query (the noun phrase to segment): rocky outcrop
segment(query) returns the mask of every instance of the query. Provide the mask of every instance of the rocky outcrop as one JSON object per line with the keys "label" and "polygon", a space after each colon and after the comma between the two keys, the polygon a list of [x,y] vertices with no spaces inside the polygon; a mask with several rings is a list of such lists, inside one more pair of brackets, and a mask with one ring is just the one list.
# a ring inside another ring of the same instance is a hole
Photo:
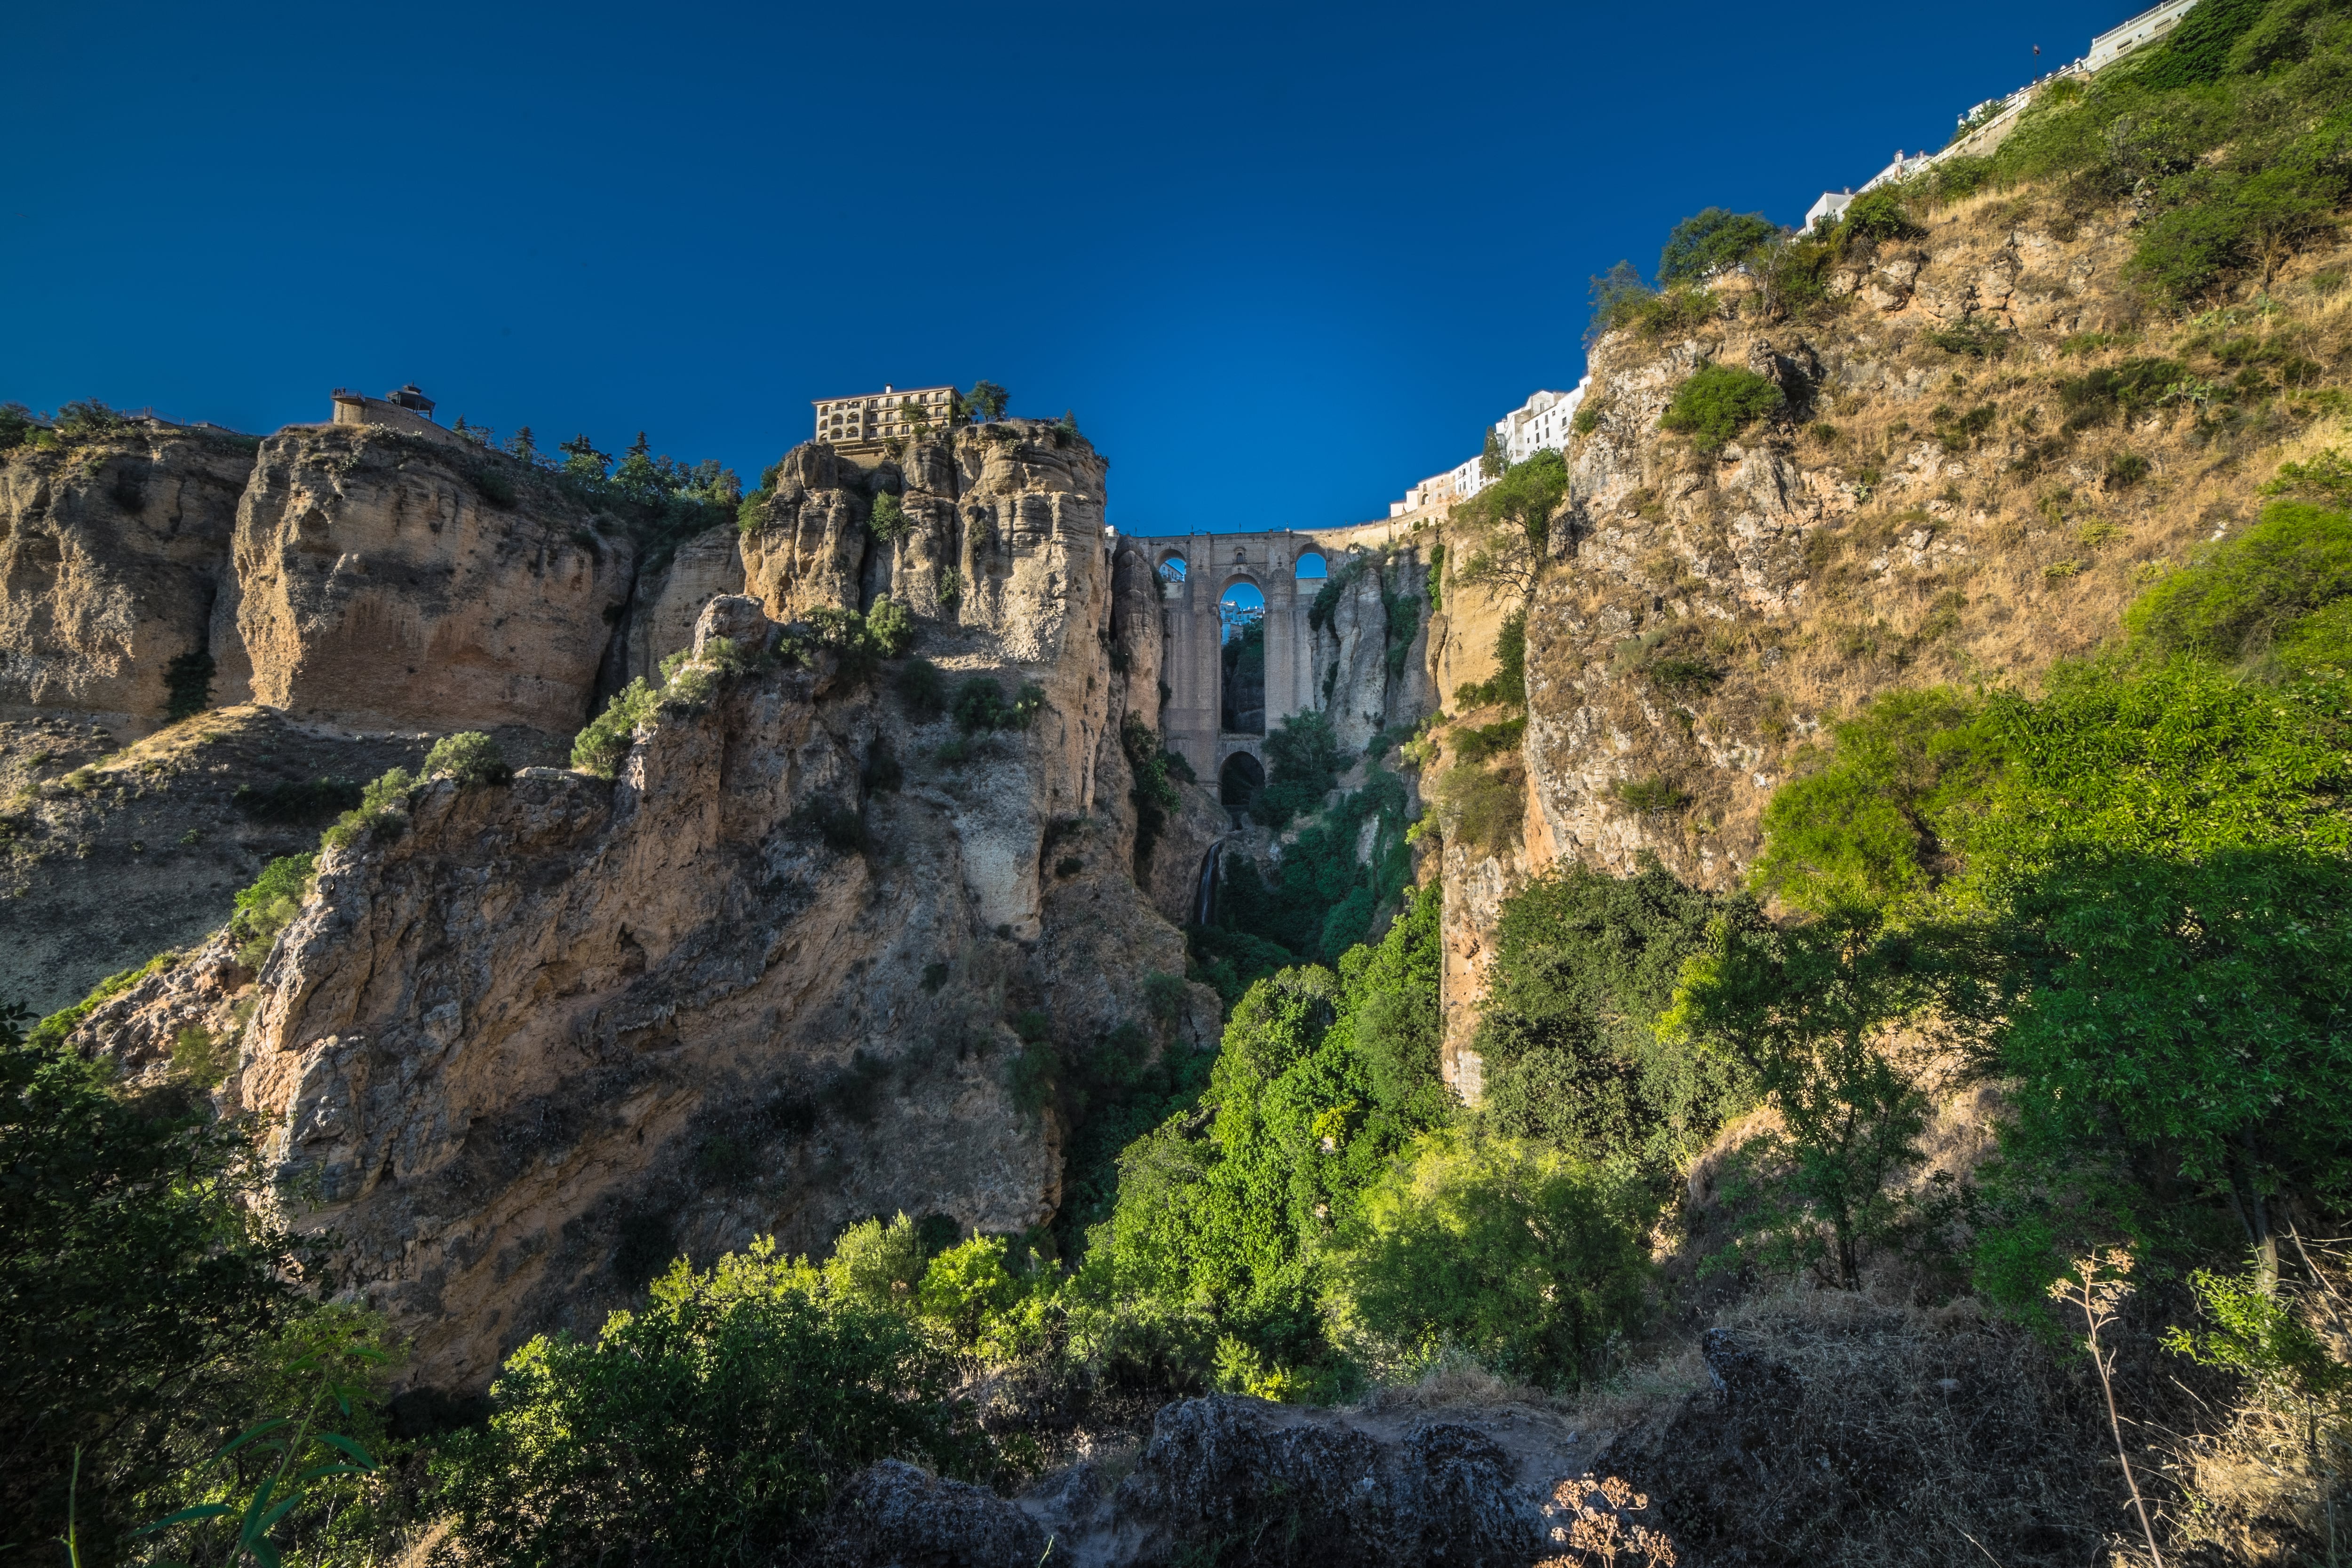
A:
{"label": "rocky outcrop", "polygon": [[173,707],[175,663],[182,700],[191,710],[206,701],[214,605],[228,576],[228,547],[241,493],[255,462],[252,443],[226,434],[133,419],[110,433],[44,447],[28,443],[0,456],[0,718],[87,718],[128,739],[163,723]]}
{"label": "rocky outcrop", "polygon": [[157,953],[198,947],[227,918],[235,890],[249,884],[270,859],[313,849],[321,828],[355,795],[360,783],[394,766],[417,767],[432,740],[422,732],[361,738],[296,723],[284,715],[248,705],[209,711],[118,748],[111,731],[54,719],[0,722],[0,996],[45,1014],[79,1001],[103,977],[138,967]]}
{"label": "rocky outcrop", "polygon": [[1084,1464],[1024,1499],[1076,1562],[1122,1565],[1179,1563],[1250,1543],[1236,1560],[1265,1563],[1359,1563],[1504,1564],[1517,1568],[1557,1551],[1554,1495],[1562,1479],[1582,1470],[1580,1436],[1548,1408],[1505,1400],[1467,1408],[1318,1410],[1215,1394],[1163,1406],[1130,1473],[1112,1486],[1097,1465]]}
{"label": "rocky outcrop", "polygon": [[[373,426],[295,426],[266,440],[236,517],[233,622],[255,702],[358,729],[506,730],[562,742],[585,722],[612,628],[629,595],[634,547],[620,531],[601,531],[594,515],[517,464]],[[224,696],[236,697],[235,674],[224,660]]]}
{"label": "rocky outcrop", "polygon": [[[1172,1018],[1146,1001],[1148,977],[1184,973],[1183,940],[1130,879],[1134,822],[1116,728],[1125,680],[1108,667],[1112,579],[1095,496],[1066,487],[1101,473],[1090,452],[1024,459],[1001,437],[972,457],[973,513],[1009,519],[1002,573],[955,624],[923,626],[923,649],[960,682],[993,682],[1005,704],[1034,703],[1026,723],[974,732],[895,697],[895,677],[773,624],[756,597],[719,595],[702,606],[689,647],[705,660],[639,732],[616,780],[529,767],[507,785],[421,784],[372,837],[321,855],[315,895],[247,987],[224,951],[156,974],[87,1020],[79,1042],[144,1071],[191,1026],[236,1039],[224,1106],[256,1117],[298,1225],[336,1232],[352,1279],[415,1343],[415,1383],[478,1388],[513,1343],[549,1327],[592,1329],[677,1253],[706,1258],[771,1234],[790,1250],[822,1250],[844,1225],[871,1213],[949,1216],[965,1234],[1019,1232],[1045,1222],[1059,1202],[1061,1131],[1051,1109],[1015,1098],[1016,1015],[1043,1011],[1057,1044],[1088,1048],[1125,1023],[1151,1019],[1162,1049],[1209,1049],[1218,1027],[1214,994],[1194,985]],[[804,608],[856,609],[855,577],[825,577],[852,598],[819,606],[807,585],[770,575],[769,589]],[[437,493],[410,468],[369,488]],[[414,498],[365,515],[413,519]],[[276,534],[300,537],[297,509]]]}
{"label": "rocky outcrop", "polygon": [[812,1560],[823,1568],[1034,1568],[1048,1555],[1048,1537],[1035,1521],[1013,1504],[982,1488],[934,1477],[901,1461],[885,1459],[852,1479],[835,1498],[822,1527],[823,1543]]}
{"label": "rocky outcrop", "polygon": [[722,524],[684,542],[664,561],[641,570],[631,595],[618,662],[608,683],[616,688],[635,678],[658,683],[660,660],[690,646],[701,608],[717,595],[742,594],[747,581],[737,529]]}

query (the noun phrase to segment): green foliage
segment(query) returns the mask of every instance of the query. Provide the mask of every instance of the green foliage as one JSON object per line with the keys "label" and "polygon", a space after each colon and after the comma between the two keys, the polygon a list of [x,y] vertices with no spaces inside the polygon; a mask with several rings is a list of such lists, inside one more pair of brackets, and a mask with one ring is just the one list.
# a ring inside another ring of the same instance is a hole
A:
{"label": "green foliage", "polygon": [[307,780],[279,781],[257,787],[248,784],[238,784],[231,801],[241,815],[259,822],[315,826],[359,805],[364,787],[348,777],[322,776]]}
{"label": "green foliage", "polygon": [[1454,522],[1467,532],[1471,553],[1458,570],[1464,582],[1522,589],[1528,587],[1549,548],[1550,521],[1568,491],[1568,473],[1564,456],[1546,447],[1507,468],[1501,478],[1454,509]]}
{"label": "green foliage", "polygon": [[1480,1014],[1476,1047],[1486,1066],[1486,1091],[1482,1111],[1489,1125],[1511,1137],[1544,1141],[1618,1171],[1637,1171],[1654,1183],[1671,1179],[1727,1120],[1748,1108],[1756,1092],[1751,1076],[1736,1058],[1696,1050],[1682,1037],[1661,1038],[1656,1028],[1685,961],[1706,951],[1711,928],[1760,931],[1764,919],[1752,900],[1685,889],[1651,859],[1632,879],[1615,879],[1576,863],[1535,879],[1503,905],[1496,933],[1488,996]]}
{"label": "green foliage", "polygon": [[1922,342],[1954,356],[1985,360],[2000,358],[2010,344],[2011,335],[1993,322],[1972,313],[1949,328],[1930,328],[1921,334]]}
{"label": "green foliage", "polygon": [[68,402],[59,407],[53,427],[60,437],[69,441],[85,441],[101,439],[129,431],[135,426],[135,420],[112,409],[100,400],[88,399]]}
{"label": "green foliage", "polygon": [[2352,507],[2352,460],[2336,448],[2330,447],[2306,461],[2283,463],[2274,478],[2260,489],[2263,496],[2297,496],[2340,511]]}
{"label": "green foliage", "polygon": [[1499,772],[1475,763],[1458,763],[1438,776],[1429,790],[1447,839],[1493,852],[1518,842],[1525,805],[1521,776],[1514,767]]}
{"label": "green foliage", "polygon": [[1589,290],[1591,310],[1583,339],[1588,347],[1606,332],[1632,324],[1655,294],[1628,260],[1620,260],[1606,276],[1591,278]]}
{"label": "green foliage", "polygon": [[633,679],[609,700],[604,710],[574,738],[570,762],[572,769],[607,779],[614,776],[634,743],[634,731],[652,721],[660,706],[661,697],[640,677]]}
{"label": "green foliage", "polygon": [[[2004,1199],[2032,1223],[1986,1239],[2013,1292],[2052,1279],[2086,1238],[2162,1231],[2179,1221],[2165,1200],[2197,1194],[2235,1210],[2252,1246],[2266,1233],[2259,1211],[2285,1194],[2336,1211],[2352,1192],[2352,1106],[2336,1088],[2352,1069],[2352,1040],[2344,1029],[2341,977],[2352,969],[2352,876],[2341,856],[2285,848],[2223,849],[2192,859],[2142,853],[2078,851],[2015,881],[2004,904],[2005,954],[2025,985],[2000,1047],[2000,1066],[2016,1079],[2014,1123],[2004,1132]],[[2039,1259],[2022,1256],[2039,1239]]]}
{"label": "green foliage", "polygon": [[197,715],[210,707],[211,686],[215,664],[209,653],[200,648],[170,660],[164,674],[167,697],[166,720],[176,721]]}
{"label": "green foliage", "polygon": [[960,728],[968,734],[1027,729],[1044,703],[1045,690],[1035,683],[1024,681],[1012,700],[1007,701],[1001,687],[992,677],[974,674],[958,687],[950,709]]}
{"label": "green foliage", "polygon": [[1347,764],[1328,716],[1308,709],[1288,716],[1263,744],[1269,781],[1251,807],[1252,815],[1278,832],[1296,816],[1319,809]]}
{"label": "green foliage", "polygon": [[321,847],[346,848],[365,839],[382,839],[398,836],[406,827],[408,794],[417,781],[405,769],[394,767],[364,786],[359,805],[341,816],[321,834]]}
{"label": "green foliage", "polygon": [[874,497],[867,522],[868,531],[877,541],[885,543],[892,542],[911,530],[912,522],[896,495],[882,490]]}
{"label": "green foliage", "polygon": [[2159,654],[2187,653],[2228,662],[2264,653],[2286,626],[2352,594],[2352,517],[2294,501],[2270,505],[2257,526],[2156,585],[2131,607],[2125,624],[2135,637]]}
{"label": "green foliage", "polygon": [[505,784],[511,779],[513,772],[495,742],[484,731],[461,731],[444,737],[431,748],[423,768],[425,779],[450,778],[461,787]]}
{"label": "green foliage", "polygon": [[332,1310],[310,1314],[291,1337],[294,1354],[272,1381],[291,1384],[299,1403],[278,1404],[159,1494],[181,1506],[136,1532],[178,1539],[184,1558],[201,1561],[217,1551],[223,1561],[272,1568],[290,1553],[333,1560],[338,1545],[335,1516],[367,1512],[367,1498],[342,1478],[375,1478],[381,1467],[362,1437],[383,1387],[383,1368],[392,1358],[380,1343],[383,1325],[366,1313]]}
{"label": "green foliage", "polygon": [[1600,1172],[1564,1154],[1538,1147],[1433,1138],[1425,1140],[1363,1197],[1360,1218],[1345,1231],[1330,1291],[1340,1321],[1378,1365],[1406,1371],[1433,1363],[1448,1349],[1459,1349],[1509,1377],[1553,1389],[1574,1387],[1603,1373],[1607,1350],[1638,1325],[1650,1267],[1641,1235],[1642,1206]]}
{"label": "green foliage", "polygon": [[954,411],[960,416],[981,422],[1003,416],[1010,396],[1003,386],[984,379],[976,381],[971,392],[959,395]]}
{"label": "green foliage", "polygon": [[1926,232],[1913,219],[1902,196],[1892,189],[1883,188],[1859,195],[1847,207],[1839,224],[1838,239],[1842,250],[1857,241],[1888,241],[1918,238]]}
{"label": "green foliage", "polygon": [[1661,285],[1699,280],[1746,260],[1780,237],[1780,227],[1759,214],[1736,215],[1721,207],[1710,206],[1675,224],[1661,254],[1657,273]]}
{"label": "green foliage", "polygon": [[1457,728],[1451,736],[1451,748],[1458,762],[1472,765],[1482,765],[1493,758],[1519,749],[1528,720],[1523,716],[1483,726]]}
{"label": "green foliage", "polygon": [[927,659],[913,658],[898,671],[895,684],[898,694],[911,719],[918,722],[929,722],[943,715],[947,710],[947,692],[945,679],[936,666]]}
{"label": "green foliage", "polygon": [[236,912],[231,922],[231,938],[238,942],[238,962],[246,967],[259,970],[281,931],[293,921],[315,888],[316,854],[303,854],[272,859],[252,884],[234,896]]}
{"label": "green foliage", "polygon": [[2217,82],[2231,72],[2232,46],[2271,8],[2270,0],[2206,0],[2189,9],[2137,74],[2137,84],[2144,89],[2174,89]]}
{"label": "green foliage", "polygon": [[1865,1251],[1895,1235],[1908,1205],[1889,1183],[1919,1162],[1927,1103],[1916,1083],[1885,1049],[1884,1034],[1894,1022],[1968,991],[1965,973],[1937,966],[1906,942],[1877,940],[1876,917],[1843,910],[1809,925],[1786,929],[1719,927],[1708,954],[1687,966],[1675,1008],[1661,1024],[1669,1036],[1688,1036],[1735,1058],[1780,1118],[1781,1130],[1750,1143],[1748,1159],[1773,1178],[1748,1215],[1751,1245],[1767,1263],[1816,1265],[1842,1288],[1855,1288]]}
{"label": "green foliage", "polygon": [[2352,1367],[2336,1359],[2325,1340],[2295,1313],[2292,1300],[2277,1293],[2260,1268],[2246,1276],[2225,1275],[2208,1269],[2194,1270],[2189,1280],[2203,1317],[2213,1326],[2195,1334],[2176,1326],[2166,1331],[2166,1349],[2204,1364],[2227,1367],[2247,1377],[2276,1402],[2315,1418],[2352,1390]]}
{"label": "green foliage", "polygon": [[109,1064],[86,1061],[59,1045],[22,1040],[12,1016],[0,1024],[0,1545],[31,1561],[66,1531],[68,1486],[80,1450],[77,1533],[87,1561],[121,1561],[126,1529],[142,1520],[141,1500],[216,1446],[222,1423],[232,1432],[244,1423],[243,1385],[252,1358],[302,1311],[299,1280],[320,1260],[263,1219],[268,1169],[242,1135],[178,1092],[133,1098],[117,1091]]}
{"label": "green foliage", "polygon": [[1759,374],[1738,366],[1713,363],[1699,369],[1683,384],[1661,416],[1660,427],[1691,436],[1694,445],[1704,452],[1719,448],[1755,421],[1778,414],[1785,405],[1781,389]]}
{"label": "green foliage", "polygon": [[[1266,1390],[1335,1389],[1344,1379],[1321,1308],[1329,1237],[1394,1156],[1445,1113],[1447,1096],[1436,1079],[1438,932],[1435,898],[1426,894],[1374,951],[1343,960],[1344,982],[1321,967],[1289,968],[1254,983],[1234,1008],[1199,1115],[1182,1111],[1121,1154],[1115,1213],[1094,1244],[1123,1295],[1150,1297],[1205,1314],[1217,1331],[1237,1342],[1224,1358]],[[1268,1378],[1267,1366],[1295,1370],[1299,1381]]]}
{"label": "green foliage", "polygon": [[1169,765],[1172,754],[1165,750],[1156,731],[1139,713],[1129,710],[1121,717],[1120,743],[1134,779],[1129,796],[1137,812],[1135,865],[1139,872],[1149,868],[1152,849],[1171,814],[1178,809],[1181,801]]}
{"label": "green foliage", "polygon": [[1509,614],[1499,626],[1496,642],[1497,672],[1485,681],[1465,683],[1457,688],[1456,700],[1466,706],[1498,704],[1524,707],[1526,703],[1525,665],[1526,661],[1526,611],[1520,610]]}
{"label": "green foliage", "polygon": [[1963,837],[1969,815],[1980,810],[2005,753],[2004,742],[1977,699],[1941,688],[1883,693],[1849,719],[1831,725],[1836,746],[1827,758],[1817,758],[1772,795],[1762,817],[1766,845],[1752,872],[1752,885],[1814,915],[1850,904],[1878,905],[1926,889],[1953,868],[1951,839]]}
{"label": "green foliage", "polygon": [[903,656],[912,645],[914,635],[912,619],[908,612],[887,595],[878,595],[866,612],[865,630],[867,643],[880,658],[894,658]]}
{"label": "green foliage", "polygon": [[1653,773],[1641,777],[1616,781],[1612,787],[1612,796],[1629,810],[1644,815],[1662,815],[1679,811],[1690,804],[1690,796],[1664,775]]}
{"label": "green foliage", "polygon": [[48,1050],[62,1047],[67,1038],[95,1008],[142,981],[173,965],[180,956],[176,952],[167,952],[152,957],[147,963],[107,976],[81,1001],[41,1019],[29,1032],[29,1044]]}
{"label": "green foliage", "polygon": [[0,405],[0,452],[9,451],[32,440],[36,433],[44,428],[27,406],[20,403],[11,402]]}
{"label": "green foliage", "polygon": [[433,1461],[457,1546],[470,1557],[526,1568],[599,1561],[746,1561],[796,1548],[838,1483],[877,1458],[902,1457],[953,1477],[979,1474],[985,1450],[968,1405],[952,1397],[953,1364],[908,1314],[799,1260],[782,1258],[766,1239],[700,1273],[682,1259],[654,1283],[643,1311],[613,1313],[593,1343],[536,1337],[510,1357],[491,1393],[497,1408],[486,1428],[457,1434]]}
{"label": "green foliage", "polygon": [[2082,429],[2119,416],[2136,416],[2156,406],[2166,392],[2188,374],[2179,362],[2158,358],[2134,358],[2116,366],[2094,369],[2081,377],[2062,379],[2056,383],[2067,429]]}

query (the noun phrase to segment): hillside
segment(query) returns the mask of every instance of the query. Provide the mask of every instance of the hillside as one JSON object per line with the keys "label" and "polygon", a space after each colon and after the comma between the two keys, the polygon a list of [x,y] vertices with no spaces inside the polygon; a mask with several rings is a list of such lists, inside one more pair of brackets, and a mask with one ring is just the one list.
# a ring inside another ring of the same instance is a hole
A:
{"label": "hillside", "polygon": [[[1008,417],[992,383],[899,440],[792,446],[749,492],[714,466],[470,447],[449,432],[298,426],[256,442],[77,407],[2,427],[8,958],[0,980],[47,1015],[9,1025],[1,1293],[0,1499],[28,1561],[74,1520],[91,1562],[1023,1563],[1997,1563],[2333,1562],[2352,1448],[2351,1023],[2352,242],[2352,22],[2303,0],[2206,0],[2158,44],[2043,86],[2025,110],[1807,235],[1708,207],[1667,235],[1659,276],[1596,279],[1591,379],[1564,451],[1538,450],[1467,500],[1333,539],[1325,577],[1292,576],[1297,540],[1187,567],[1106,528],[1110,465],[1075,425]],[[1214,596],[1248,564],[1280,573],[1265,621],[1224,631]],[[1265,733],[1227,729],[1205,671],[1252,691]],[[292,1410],[282,1448],[214,1458],[243,1430]]]}

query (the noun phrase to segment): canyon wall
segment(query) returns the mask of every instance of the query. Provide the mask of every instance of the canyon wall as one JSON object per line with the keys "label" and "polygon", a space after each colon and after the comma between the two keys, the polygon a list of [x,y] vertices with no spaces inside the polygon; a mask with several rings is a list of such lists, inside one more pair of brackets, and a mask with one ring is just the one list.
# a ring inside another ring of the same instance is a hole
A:
{"label": "canyon wall", "polygon": [[[290,432],[267,442],[237,528],[241,629],[263,704],[206,716],[207,735],[312,692],[324,718],[347,725],[405,721],[418,694],[529,730],[597,678],[656,664],[698,595],[687,665],[635,733],[615,777],[527,767],[508,785],[421,784],[381,828],[320,856],[314,895],[253,973],[224,936],[95,1007],[74,1037],[138,1073],[165,1071],[173,1042],[192,1027],[237,1045],[223,1107],[257,1118],[293,1223],[341,1236],[354,1282],[415,1342],[412,1383],[478,1388],[520,1340],[551,1327],[591,1329],[680,1250],[703,1258],[764,1235],[820,1253],[845,1224],[902,1210],[964,1234],[1034,1232],[1058,1211],[1064,1133],[1035,1065],[1142,1024],[1155,1051],[1213,1048],[1217,1000],[1189,986],[1173,1016],[1144,995],[1149,977],[1185,973],[1182,934],[1153,905],[1196,867],[1205,797],[1195,786],[1140,869],[1119,717],[1151,706],[1130,691],[1157,664],[1133,651],[1157,628],[1148,574],[1105,533],[1102,458],[1051,427],[1008,421],[927,444],[900,468],[798,448],[750,531],[689,541],[631,588],[622,553],[593,551],[562,513],[490,508],[462,469],[368,432]],[[955,697],[985,681],[1015,716],[977,729],[902,685],[902,668],[821,631],[895,589],[915,601],[929,573],[916,644]],[[542,644],[530,681],[483,681],[458,658],[508,626]],[[359,650],[377,634],[417,655],[369,685]],[[880,540],[866,523],[879,495],[900,497],[908,531]]]}
{"label": "canyon wall", "polygon": [[[1502,596],[1527,611],[1527,727],[1517,752],[1485,766],[1522,800],[1518,828],[1486,843],[1450,834],[1445,844],[1447,1064],[1461,1089],[1475,1093],[1477,1064],[1465,1060],[1501,902],[1529,876],[1571,858],[1623,876],[1651,857],[1687,884],[1727,890],[1746,885],[1770,794],[1830,741],[1825,727],[1889,689],[1977,683],[1989,669],[2030,687],[2054,660],[2084,656],[2116,633],[2122,606],[2167,568],[2255,520],[2277,465],[2338,439],[2323,402],[2294,389],[2350,358],[2340,252],[2315,251],[2289,265],[2264,300],[2187,320],[2153,315],[2124,272],[2133,244],[2124,218],[2073,214],[2056,198],[1981,195],[1940,208],[1914,238],[1853,244],[1825,274],[1826,298],[1791,315],[1741,270],[1716,276],[1696,325],[1607,332],[1591,349],[1591,382],[1567,455],[1570,482],[1530,594]],[[1661,427],[1661,416],[1692,373],[1707,364],[1735,365],[1777,384],[1783,406],[1715,449]],[[2257,418],[2190,398],[2105,406],[2083,388],[2135,358],[2193,385],[2281,398]],[[1446,688],[1489,674],[1492,658],[1464,657],[1441,637]],[[1475,542],[1448,531],[1450,574]],[[1467,603],[1448,575],[1449,624]],[[1491,723],[1502,710],[1479,708],[1457,718]]]}

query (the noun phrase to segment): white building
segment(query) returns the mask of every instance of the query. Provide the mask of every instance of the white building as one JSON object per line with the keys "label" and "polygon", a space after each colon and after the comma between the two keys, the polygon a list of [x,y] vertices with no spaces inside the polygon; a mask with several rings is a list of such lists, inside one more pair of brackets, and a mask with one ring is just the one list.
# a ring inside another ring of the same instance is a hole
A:
{"label": "white building", "polygon": [[2168,33],[2194,5],[2197,0],[2168,0],[2095,37],[2082,64],[2094,72],[2129,50]]}
{"label": "white building", "polygon": [[1850,187],[1841,192],[1824,192],[1806,213],[1802,231],[1809,231],[1824,221],[1833,224],[1840,220],[1854,198],[1855,194]]}
{"label": "white building", "polygon": [[[1520,464],[1542,448],[1564,451],[1572,430],[1573,417],[1591,380],[1588,374],[1570,392],[1539,390],[1492,427],[1503,445],[1508,464]],[[1490,482],[1481,470],[1483,453],[1444,473],[1432,477],[1409,489],[1402,500],[1391,503],[1389,516],[1395,518],[1430,507],[1469,499]]]}
{"label": "white building", "polygon": [[877,442],[912,435],[917,422],[937,430],[950,425],[957,394],[952,386],[920,388],[902,392],[887,384],[879,394],[815,401],[815,439],[843,445]]}

